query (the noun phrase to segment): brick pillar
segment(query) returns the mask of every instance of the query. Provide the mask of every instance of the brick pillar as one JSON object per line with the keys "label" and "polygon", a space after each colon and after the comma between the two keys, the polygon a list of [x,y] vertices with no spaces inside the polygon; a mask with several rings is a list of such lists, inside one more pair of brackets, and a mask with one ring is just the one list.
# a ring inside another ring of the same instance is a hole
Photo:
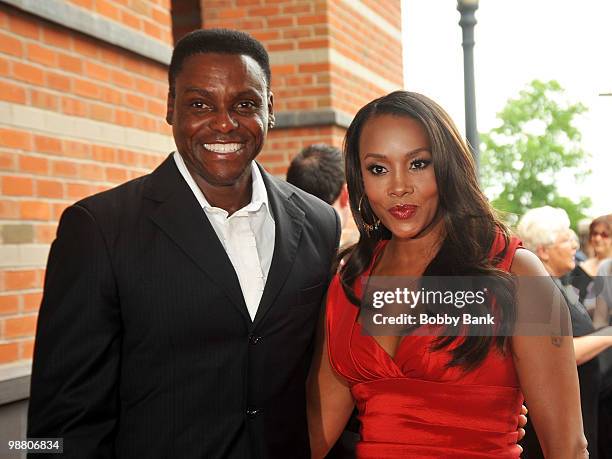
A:
{"label": "brick pillar", "polygon": [[260,158],[270,171],[284,176],[289,160],[304,146],[318,141],[340,146],[346,128],[357,110],[369,101],[403,86],[400,0],[201,0],[202,21],[205,28],[222,27],[240,29],[248,32],[261,41],[269,52],[272,64],[272,89],[274,93],[277,126],[270,134]]}
{"label": "brick pillar", "polygon": [[0,365],[22,361],[26,367],[32,354],[34,332],[49,245],[54,238],[58,219],[65,207],[81,198],[149,172],[174,148],[170,130],[164,121],[167,89],[167,70],[172,44],[170,0],[46,0],[39,2],[0,1]]}

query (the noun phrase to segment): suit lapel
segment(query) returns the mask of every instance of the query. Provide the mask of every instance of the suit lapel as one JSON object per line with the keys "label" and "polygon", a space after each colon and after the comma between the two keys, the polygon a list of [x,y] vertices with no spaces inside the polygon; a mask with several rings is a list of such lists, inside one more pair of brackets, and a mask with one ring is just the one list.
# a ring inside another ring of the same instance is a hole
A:
{"label": "suit lapel", "polygon": [[223,247],[209,221],[190,188],[180,174],[171,155],[150,175],[146,185],[145,197],[159,203],[149,209],[149,216],[203,272],[219,286],[247,321],[251,322],[237,277],[232,265]]}
{"label": "suit lapel", "polygon": [[273,258],[262,297],[253,324],[254,329],[260,324],[284,285],[295,261],[298,246],[303,227],[305,215],[303,211],[293,203],[288,192],[282,190],[271,176],[260,167],[267,191],[268,197],[275,221],[275,237]]}

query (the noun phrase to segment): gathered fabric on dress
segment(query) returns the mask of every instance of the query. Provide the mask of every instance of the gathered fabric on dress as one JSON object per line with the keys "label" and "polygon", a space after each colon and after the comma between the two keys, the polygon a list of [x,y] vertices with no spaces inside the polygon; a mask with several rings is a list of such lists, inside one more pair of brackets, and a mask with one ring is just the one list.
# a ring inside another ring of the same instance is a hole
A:
{"label": "gathered fabric on dress", "polygon": [[[451,358],[448,347],[435,352],[430,349],[437,335],[433,326],[430,336],[412,335],[402,337],[394,357],[390,356],[373,337],[364,332],[358,320],[359,309],[347,299],[337,274],[332,281],[328,292],[326,314],[329,359],[333,369],[348,382],[359,413],[361,424],[361,441],[357,444],[356,455],[362,459],[405,457],[416,458],[517,458],[521,455],[517,440],[518,419],[523,398],[510,351],[503,354],[493,345],[481,364],[473,370],[465,371],[459,367],[446,367]],[[508,271],[519,242],[513,237],[503,260],[497,267]],[[499,234],[491,251],[497,253],[503,251],[505,239]],[[376,257],[386,245],[384,240],[377,248],[370,267],[361,276],[369,276]],[[359,298],[362,292],[362,279],[356,279],[355,291]]]}

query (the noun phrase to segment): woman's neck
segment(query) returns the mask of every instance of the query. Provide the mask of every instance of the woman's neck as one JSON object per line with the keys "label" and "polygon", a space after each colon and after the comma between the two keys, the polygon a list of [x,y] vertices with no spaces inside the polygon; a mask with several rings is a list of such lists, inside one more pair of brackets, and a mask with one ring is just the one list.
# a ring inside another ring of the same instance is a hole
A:
{"label": "woman's neck", "polygon": [[380,274],[389,275],[403,275],[420,276],[438,252],[444,240],[444,224],[442,219],[432,226],[431,230],[417,238],[411,239],[397,238],[392,236],[381,258],[377,271],[381,271]]}

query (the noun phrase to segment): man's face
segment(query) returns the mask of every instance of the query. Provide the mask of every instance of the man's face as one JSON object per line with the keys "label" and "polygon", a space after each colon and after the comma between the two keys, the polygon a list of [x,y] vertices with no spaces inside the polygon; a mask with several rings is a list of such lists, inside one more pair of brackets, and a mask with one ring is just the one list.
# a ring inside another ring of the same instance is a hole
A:
{"label": "man's face", "polygon": [[169,95],[166,121],[172,125],[175,143],[189,170],[201,187],[221,187],[246,185],[250,184],[251,162],[261,151],[272,114],[273,102],[272,94],[268,91],[264,72],[256,61],[249,56],[217,53],[203,53],[187,57],[176,77],[174,95]]}

